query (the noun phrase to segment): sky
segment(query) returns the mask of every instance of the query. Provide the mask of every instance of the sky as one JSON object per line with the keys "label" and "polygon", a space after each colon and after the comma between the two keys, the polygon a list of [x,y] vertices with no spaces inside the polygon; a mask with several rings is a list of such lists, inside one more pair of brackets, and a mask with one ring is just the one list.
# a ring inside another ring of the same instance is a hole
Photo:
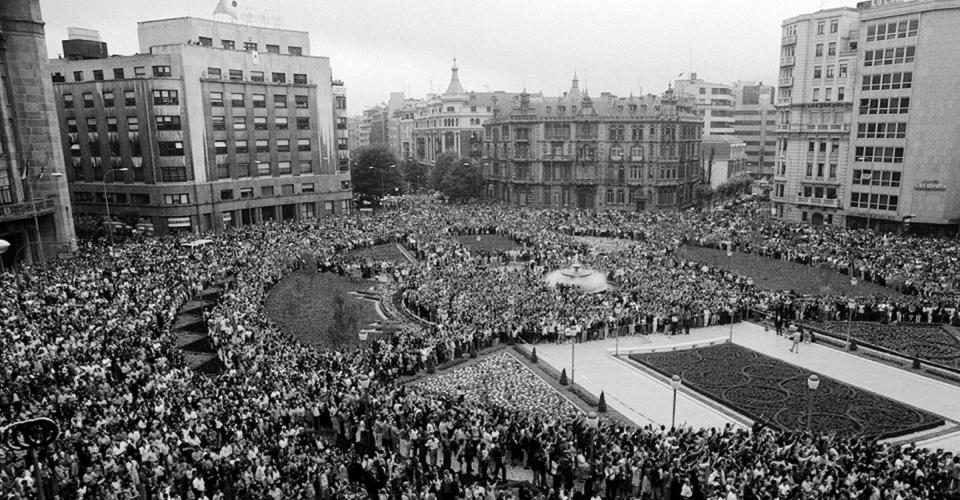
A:
{"label": "sky", "polygon": [[[856,0],[667,0],[656,2],[645,0],[469,0],[238,0],[240,12],[256,13],[277,20],[282,28],[309,31],[312,54],[330,57],[334,78],[345,81],[350,115],[388,100],[390,92],[404,92],[407,97],[422,98],[432,92],[443,93],[450,79],[450,70],[455,56],[463,86],[468,91],[542,92],[553,97],[568,89],[574,70],[592,96],[606,91],[618,95],[662,92],[682,73],[696,72],[701,79],[728,84],[738,80],[773,83],[778,73],[781,23],[784,19],[822,9],[856,5]],[[58,57],[69,26],[96,29],[112,54],[127,55],[137,53],[137,21],[189,16],[211,19],[218,0],[41,0],[49,57]]]}

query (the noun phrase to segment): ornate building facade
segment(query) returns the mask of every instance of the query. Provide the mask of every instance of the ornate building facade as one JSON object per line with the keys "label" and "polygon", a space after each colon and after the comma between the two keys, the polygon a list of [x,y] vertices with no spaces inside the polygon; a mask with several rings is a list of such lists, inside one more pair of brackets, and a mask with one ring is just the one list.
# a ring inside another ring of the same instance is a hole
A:
{"label": "ornate building facade", "polygon": [[483,167],[486,197],[514,204],[539,207],[567,207],[635,210],[684,207],[693,204],[695,188],[702,180],[701,151],[702,120],[697,113],[694,99],[678,96],[671,88],[660,97],[652,95],[622,98],[605,93],[595,100],[580,90],[575,75],[571,90],[560,97],[531,99],[527,94],[494,105],[492,118],[484,124]]}

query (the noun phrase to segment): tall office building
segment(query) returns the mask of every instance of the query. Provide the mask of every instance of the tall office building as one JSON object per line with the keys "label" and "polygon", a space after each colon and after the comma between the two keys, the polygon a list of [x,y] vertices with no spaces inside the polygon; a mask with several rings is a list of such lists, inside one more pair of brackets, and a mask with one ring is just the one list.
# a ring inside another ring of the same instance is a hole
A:
{"label": "tall office building", "polygon": [[776,155],[776,136],[777,116],[774,102],[775,88],[758,83],[736,82],[733,86],[735,105],[734,134],[746,144],[745,156],[746,168],[753,178],[767,179],[772,177]]}
{"label": "tall office building", "polygon": [[349,211],[351,194],[349,167],[344,148],[347,140],[342,126],[346,105],[342,82],[332,80],[329,58],[310,55],[308,33],[189,18],[144,21],[138,24],[139,54],[105,59],[51,60],[47,68],[54,80],[64,153],[70,160],[67,175],[76,212],[133,222],[134,218],[160,232],[207,230],[271,220],[290,220]]}
{"label": "tall office building", "polygon": [[674,86],[679,97],[688,96],[696,101],[698,111],[703,119],[703,135],[733,135],[735,131],[735,103],[734,86],[726,84],[708,82],[697,78],[697,73],[693,72],[687,79],[675,80]]}
{"label": "tall office building", "polygon": [[0,257],[4,267],[23,261],[36,262],[77,249],[65,175],[65,165],[60,140],[52,85],[42,66],[47,58],[43,22],[38,0],[3,0],[0,4],[0,238],[11,245]]}
{"label": "tall office building", "polygon": [[493,118],[484,123],[483,172],[487,197],[523,206],[596,208],[630,210],[686,207],[695,202],[694,191],[701,178],[701,149],[702,121],[695,111],[693,98],[679,98],[671,88],[661,97],[651,95],[623,98],[604,93],[594,100],[578,87],[578,81],[574,78],[571,90],[560,97],[532,99],[526,92],[514,100],[496,103]]}

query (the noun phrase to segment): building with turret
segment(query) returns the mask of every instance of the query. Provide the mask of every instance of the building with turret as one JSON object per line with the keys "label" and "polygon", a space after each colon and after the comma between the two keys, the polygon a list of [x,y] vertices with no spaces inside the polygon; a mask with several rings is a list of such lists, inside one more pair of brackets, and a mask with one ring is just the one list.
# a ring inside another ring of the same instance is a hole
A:
{"label": "building with turret", "polygon": [[571,89],[560,97],[546,98],[523,93],[516,98],[494,102],[492,118],[484,123],[483,173],[486,197],[522,206],[636,210],[684,207],[695,203],[695,187],[703,178],[701,155],[702,118],[697,114],[695,99],[678,95],[672,88],[659,97],[654,95],[619,97],[605,93],[594,99],[580,88],[575,75]]}

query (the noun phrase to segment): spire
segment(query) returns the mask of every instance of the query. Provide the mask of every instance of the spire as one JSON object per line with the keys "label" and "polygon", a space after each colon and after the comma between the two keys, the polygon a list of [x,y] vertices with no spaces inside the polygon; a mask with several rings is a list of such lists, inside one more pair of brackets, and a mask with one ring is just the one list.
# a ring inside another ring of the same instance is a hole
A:
{"label": "spire", "polygon": [[579,82],[576,71],[575,69],[573,76],[572,84],[572,88],[576,89],[577,88],[579,87]]}
{"label": "spire", "polygon": [[460,95],[466,93],[463,88],[459,80],[458,72],[458,68],[456,64],[456,60],[454,57],[453,61],[453,65],[451,69],[451,78],[450,83],[444,95]]}
{"label": "spire", "polygon": [[576,103],[581,99],[581,93],[579,87],[579,80],[577,76],[576,69],[573,76],[572,86],[569,92],[567,92],[566,97]]}

